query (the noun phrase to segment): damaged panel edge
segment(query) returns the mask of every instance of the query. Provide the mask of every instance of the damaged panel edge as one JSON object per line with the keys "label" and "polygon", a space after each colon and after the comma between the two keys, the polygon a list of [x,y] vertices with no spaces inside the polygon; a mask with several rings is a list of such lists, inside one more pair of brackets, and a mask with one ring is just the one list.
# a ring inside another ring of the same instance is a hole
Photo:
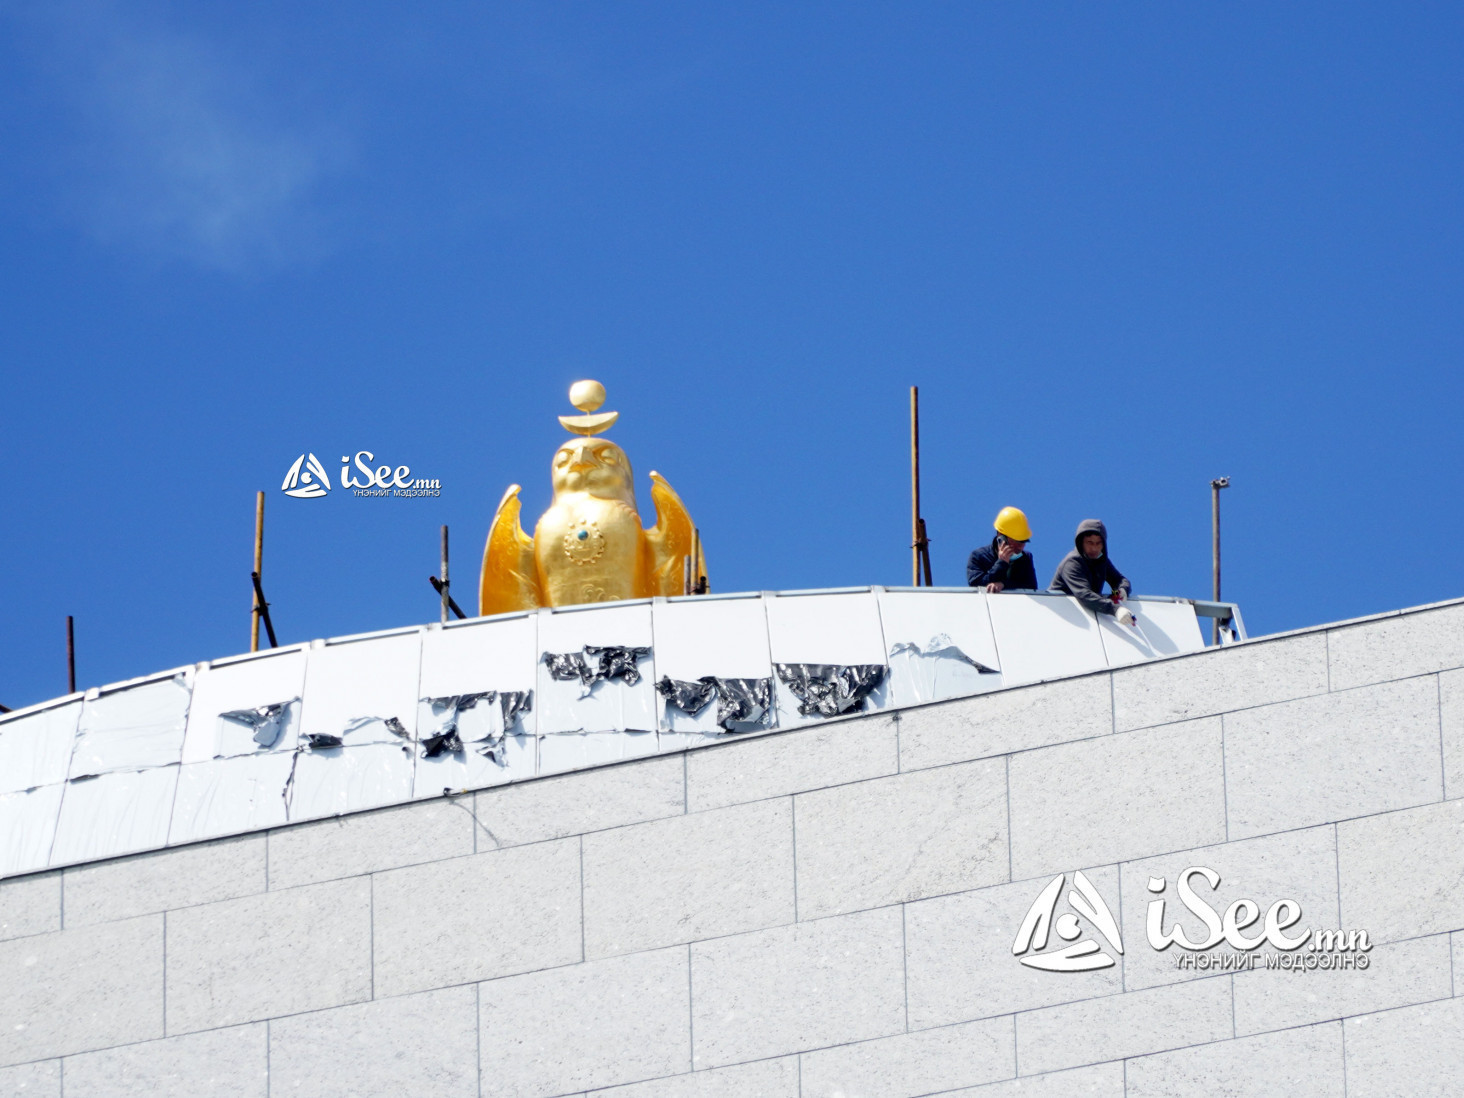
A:
{"label": "damaged panel edge", "polygon": [[767,727],[772,710],[772,678],[752,678],[742,679],[704,676],[694,682],[689,682],[663,677],[655,686],[667,703],[694,717],[707,707],[714,696],[718,699],[716,722],[725,732],[743,732]]}
{"label": "damaged panel edge", "polygon": [[818,715],[829,717],[849,712],[862,711],[869,696],[884,681],[889,669],[882,664],[840,665],[810,664],[775,664],[777,676],[800,702],[799,713],[804,716]]}

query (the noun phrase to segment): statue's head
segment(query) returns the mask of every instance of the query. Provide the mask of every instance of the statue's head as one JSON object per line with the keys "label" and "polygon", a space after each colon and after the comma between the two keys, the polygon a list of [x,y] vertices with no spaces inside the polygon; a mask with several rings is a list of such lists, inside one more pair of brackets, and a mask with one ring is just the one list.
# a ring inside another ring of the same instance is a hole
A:
{"label": "statue's head", "polygon": [[598,498],[620,500],[635,508],[633,474],[628,458],[618,445],[605,438],[591,436],[569,439],[557,450],[553,458],[551,474],[555,497],[565,492],[583,492]]}

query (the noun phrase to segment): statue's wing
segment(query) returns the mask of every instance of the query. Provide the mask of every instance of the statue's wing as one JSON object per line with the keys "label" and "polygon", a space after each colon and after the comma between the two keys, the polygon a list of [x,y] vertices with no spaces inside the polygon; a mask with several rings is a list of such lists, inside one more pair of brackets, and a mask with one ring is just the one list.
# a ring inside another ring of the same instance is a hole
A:
{"label": "statue's wing", "polygon": [[[650,555],[649,570],[654,595],[668,596],[684,594],[684,561],[691,555],[695,538],[695,527],[684,505],[667,481],[656,472],[651,471],[652,497],[657,517],[656,526],[646,531],[646,541]],[[698,543],[695,575],[706,576],[705,555]]]}
{"label": "statue's wing", "polygon": [[533,539],[523,531],[520,521],[521,502],[518,497],[520,486],[515,484],[508,489],[498,507],[488,535],[483,560],[480,583],[479,614],[488,615],[536,608],[542,604],[536,570]]}

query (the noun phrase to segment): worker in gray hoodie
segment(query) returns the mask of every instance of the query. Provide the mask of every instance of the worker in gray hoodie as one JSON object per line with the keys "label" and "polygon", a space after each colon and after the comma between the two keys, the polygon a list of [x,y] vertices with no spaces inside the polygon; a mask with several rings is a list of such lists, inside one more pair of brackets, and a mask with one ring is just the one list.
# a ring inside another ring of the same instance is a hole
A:
{"label": "worker in gray hoodie", "polygon": [[[1048,589],[1072,596],[1097,613],[1113,615],[1124,625],[1135,624],[1134,615],[1121,604],[1131,593],[1131,584],[1108,559],[1106,529],[1101,520],[1087,519],[1080,523],[1075,534],[1075,549],[1067,554],[1059,564]],[[1103,596],[1102,590],[1105,582],[1109,585],[1111,595]]]}

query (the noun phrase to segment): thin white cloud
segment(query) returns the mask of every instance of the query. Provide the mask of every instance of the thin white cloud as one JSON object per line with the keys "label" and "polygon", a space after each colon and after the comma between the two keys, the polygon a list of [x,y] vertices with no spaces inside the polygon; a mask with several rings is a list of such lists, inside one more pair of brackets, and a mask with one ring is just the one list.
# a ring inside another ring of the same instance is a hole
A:
{"label": "thin white cloud", "polygon": [[41,65],[72,102],[80,123],[68,195],[73,211],[100,240],[160,251],[209,267],[235,271],[290,263],[318,255],[326,244],[319,192],[322,182],[345,162],[345,143],[313,119],[293,118],[284,97],[261,85],[263,74],[200,35],[169,24],[159,13],[98,0],[46,0],[17,12],[32,32]]}

